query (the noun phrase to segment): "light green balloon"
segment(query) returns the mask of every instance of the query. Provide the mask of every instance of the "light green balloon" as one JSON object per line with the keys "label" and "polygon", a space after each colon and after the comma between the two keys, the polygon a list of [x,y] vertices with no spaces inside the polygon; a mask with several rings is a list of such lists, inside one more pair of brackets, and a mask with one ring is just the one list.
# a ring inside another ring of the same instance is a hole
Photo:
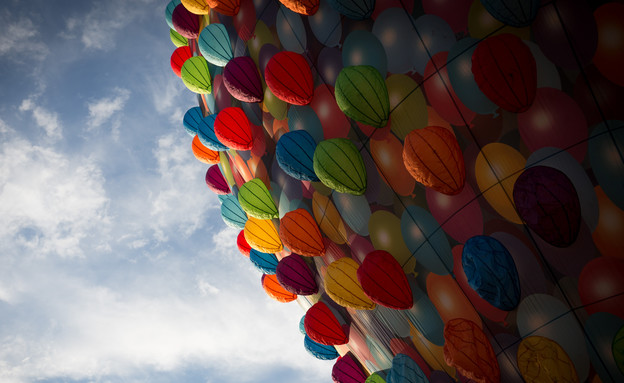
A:
{"label": "light green balloon", "polygon": [[335,138],[321,141],[317,146],[313,158],[313,165],[314,171],[323,184],[341,193],[348,193],[356,195],[361,195],[365,193],[367,184],[367,176],[365,166],[361,155],[357,148],[350,140],[343,138]]}
{"label": "light green balloon", "polygon": [[258,178],[254,178],[241,186],[238,195],[238,200],[242,208],[248,215],[258,219],[268,219],[279,218],[279,213],[272,196],[263,181]]}
{"label": "light green balloon", "polygon": [[208,94],[212,92],[212,84],[207,61],[201,56],[195,56],[186,60],[181,70],[181,77],[187,88],[193,92],[201,94]]}
{"label": "light green balloon", "polygon": [[337,77],[335,87],[335,97],[338,105],[345,115],[357,121],[374,127],[381,128],[387,124],[390,112],[388,91],[384,79],[375,67],[367,65],[344,67]]}
{"label": "light green balloon", "polygon": [[170,29],[170,38],[173,44],[177,47],[189,46],[188,45],[188,39],[182,36],[177,32],[173,29]]}
{"label": "light green balloon", "polygon": [[378,372],[375,372],[369,376],[366,380],[365,383],[386,383],[386,380],[381,377]]}

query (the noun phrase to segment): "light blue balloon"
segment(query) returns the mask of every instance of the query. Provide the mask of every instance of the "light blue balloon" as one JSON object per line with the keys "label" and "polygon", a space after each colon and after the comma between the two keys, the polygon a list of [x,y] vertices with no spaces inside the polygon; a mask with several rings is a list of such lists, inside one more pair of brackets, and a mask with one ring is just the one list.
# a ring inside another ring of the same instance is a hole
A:
{"label": "light blue balloon", "polygon": [[172,22],[172,14],[174,10],[177,5],[181,4],[181,0],[171,0],[168,4],[165,10],[165,18],[167,23],[171,29],[175,30],[175,29]]}
{"label": "light blue balloon", "polygon": [[593,127],[589,142],[589,156],[592,167],[592,170],[602,189],[612,202],[621,209],[624,209],[624,121],[614,120],[611,120],[597,124]]}
{"label": "light blue balloon", "polygon": [[368,223],[372,214],[369,203],[365,195],[356,196],[351,194],[333,191],[332,195],[334,203],[345,223],[355,232],[360,235],[365,236],[369,235]]}
{"label": "light blue balloon", "polygon": [[332,47],[339,45],[342,34],[342,25],[338,11],[331,7],[328,1],[324,0],[321,0],[317,12],[313,15],[308,17],[308,22],[313,33],[319,42],[325,46]]}
{"label": "light blue balloon", "polygon": [[445,20],[437,16],[429,14],[425,14],[417,18],[415,22],[415,27],[417,31],[417,37],[410,45],[412,56],[414,70],[420,74],[424,74],[425,68],[431,57],[440,52],[449,51],[456,41],[455,35],[452,29]]}
{"label": "light blue balloon", "polygon": [[200,107],[191,107],[185,114],[183,118],[183,125],[187,133],[192,137],[196,136],[199,125],[204,118],[203,113]]}
{"label": "light blue balloon", "polygon": [[586,342],[592,363],[602,381],[607,382],[613,381],[620,382],[624,382],[624,375],[618,366],[613,355],[612,346],[614,338],[622,326],[624,326],[624,319],[607,312],[597,312],[589,317],[586,321],[584,325],[587,336]]}
{"label": "light blue balloon", "polygon": [[498,106],[489,100],[479,88],[474,78],[472,71],[472,56],[477,44],[480,40],[473,38],[467,37],[455,43],[451,48],[448,55],[447,64],[447,69],[452,88],[463,104],[471,110],[479,114],[495,114]]}
{"label": "light blue balloon", "polygon": [[375,0],[328,0],[332,7],[342,14],[348,18],[355,20],[364,20],[370,18],[374,10],[375,6]]}
{"label": "light blue balloon", "polygon": [[315,111],[309,106],[305,106],[291,105],[288,111],[288,123],[290,131],[303,130],[307,131],[310,134],[317,144],[324,140],[324,135],[322,125]]}
{"label": "light blue balloon", "polygon": [[409,320],[420,333],[428,340],[432,343],[442,347],[445,341],[443,334],[444,328],[444,324],[437,310],[427,295],[419,288],[415,279],[413,277],[409,280],[412,291],[414,306],[408,310],[404,310]]}
{"label": "light blue balloon", "polygon": [[221,206],[221,212],[222,218],[227,225],[233,228],[242,230],[243,229],[248,218],[246,213],[243,210],[239,203],[237,198],[232,195],[228,195],[226,199],[225,197]]}
{"label": "light blue balloon", "polygon": [[206,26],[200,34],[197,40],[200,52],[208,62],[218,66],[223,67],[234,57],[228,32],[223,24],[215,23]]}
{"label": "light blue balloon", "polygon": [[276,273],[276,269],[278,262],[278,260],[275,254],[261,252],[254,249],[251,249],[249,257],[253,265],[262,273],[272,275]]}
{"label": "light blue balloon", "polygon": [[197,134],[199,139],[202,144],[212,150],[217,151],[225,151],[229,149],[229,148],[220,142],[216,136],[214,129],[214,124],[217,114],[212,114],[203,118],[198,127]]}
{"label": "light blue balloon", "polygon": [[366,30],[355,30],[348,34],[344,42],[342,49],[342,56],[343,66],[369,65],[375,67],[384,79],[388,71],[388,59],[383,45],[376,35]]}
{"label": "light blue balloon", "polygon": [[282,5],[277,12],[276,25],[278,37],[284,50],[291,51],[298,53],[302,53],[306,50],[307,42],[307,38],[304,25],[300,15],[290,10]]}
{"label": "light blue balloon", "polygon": [[404,241],[408,248],[419,263],[433,273],[440,275],[447,275],[453,270],[453,260],[451,248],[447,238],[439,224],[428,211],[420,207],[414,206],[409,206],[404,211],[401,218],[401,230]]}
{"label": "light blue balloon", "polygon": [[[373,34],[378,38],[385,50],[387,61],[387,71],[393,73],[406,73],[413,69],[413,48],[406,43],[417,41],[418,37],[414,28],[415,21],[412,16],[406,13],[404,9],[400,8],[388,8],[379,15],[375,21],[372,30]],[[381,74],[384,78],[386,74]]]}

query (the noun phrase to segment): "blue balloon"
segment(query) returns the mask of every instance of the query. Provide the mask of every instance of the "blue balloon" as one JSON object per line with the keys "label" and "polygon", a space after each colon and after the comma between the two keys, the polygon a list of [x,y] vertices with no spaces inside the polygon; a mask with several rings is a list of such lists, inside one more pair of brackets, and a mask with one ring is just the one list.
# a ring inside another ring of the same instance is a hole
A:
{"label": "blue balloon", "polygon": [[485,9],[497,20],[507,25],[518,28],[529,26],[534,20],[540,6],[540,0],[525,0],[521,1],[515,0],[480,0]]}
{"label": "blue balloon", "polygon": [[353,231],[362,236],[369,236],[369,231],[368,224],[372,213],[370,207],[370,205],[365,195],[356,196],[351,194],[333,191],[332,195],[334,203],[341,216],[344,221]]}
{"label": "blue balloon", "polygon": [[185,114],[183,118],[183,125],[187,133],[192,137],[196,136],[199,125],[204,118],[203,113],[200,107],[193,107],[188,110]]}
{"label": "blue balloon", "polygon": [[307,44],[307,38],[304,25],[300,15],[290,10],[282,5],[277,13],[276,22],[277,34],[284,50],[292,51],[298,53],[302,53],[306,50]]}
{"label": "blue balloon", "polygon": [[401,218],[401,230],[404,241],[408,248],[419,263],[433,273],[440,275],[447,275],[453,270],[453,261],[451,247],[445,234],[436,220],[428,211],[420,207],[414,206],[409,206],[404,211]]}
{"label": "blue balloon", "polygon": [[[388,8],[381,13],[376,19],[372,29],[373,34],[378,38],[384,48],[387,59],[387,71],[393,73],[405,73],[413,70],[412,47],[406,46],[405,42],[414,42],[419,40],[414,27],[415,20],[402,8]],[[381,77],[386,77],[384,72]]]}
{"label": "blue balloon", "polygon": [[589,141],[589,156],[593,172],[602,189],[612,202],[621,209],[624,209],[624,121],[610,120],[598,124],[592,128],[592,132]]}
{"label": "blue balloon", "polygon": [[478,87],[471,69],[472,67],[472,56],[477,44],[480,40],[473,38],[467,37],[455,43],[451,48],[448,55],[447,64],[448,75],[453,89],[464,105],[476,113],[481,114],[494,114],[499,107],[489,100]]}
{"label": "blue balloon", "polygon": [[375,6],[375,0],[328,0],[332,7],[342,14],[348,18],[355,20],[362,20],[370,18],[374,10]]}
{"label": "blue balloon", "polygon": [[225,151],[229,149],[229,148],[220,142],[216,136],[214,129],[214,124],[217,114],[212,114],[203,118],[198,127],[197,134],[201,143],[205,146],[212,150],[217,151]]}
{"label": "blue balloon", "polygon": [[304,335],[306,335],[305,326],[304,327],[305,318],[305,314],[304,314],[301,319],[299,323],[299,331]]}
{"label": "blue balloon", "polygon": [[447,51],[451,48],[456,41],[455,35],[452,29],[445,20],[437,16],[429,14],[425,14],[417,18],[414,25],[417,31],[416,39],[414,45],[406,48],[412,51],[412,59],[414,71],[424,75],[425,68],[431,57],[440,52]]}
{"label": "blue balloon", "polygon": [[260,252],[254,249],[251,249],[249,258],[256,268],[263,273],[266,274],[272,275],[276,273],[276,268],[279,261],[275,255],[276,254]]}
{"label": "blue balloon", "polygon": [[313,158],[316,147],[316,143],[310,134],[303,130],[299,130],[286,133],[281,136],[277,143],[275,151],[277,162],[282,170],[287,174],[296,179],[310,181],[320,181],[314,172],[313,163]]}
{"label": "blue balloon", "polygon": [[206,26],[202,31],[197,40],[200,52],[208,62],[217,66],[223,67],[234,57],[228,32],[223,24],[215,23]]}
{"label": "blue balloon", "polygon": [[386,383],[429,383],[429,381],[425,374],[417,363],[410,357],[408,355],[399,353],[393,358],[392,367],[386,379]]}
{"label": "blue balloon", "polygon": [[444,324],[437,310],[425,292],[418,287],[417,282],[413,277],[409,281],[413,296],[414,306],[408,310],[404,310],[409,320],[420,333],[430,342],[439,346],[443,345],[445,341],[443,333],[444,329]]}
{"label": "blue balloon", "polygon": [[318,359],[323,360],[329,360],[336,359],[339,355],[334,346],[328,345],[324,345],[316,342],[311,339],[305,334],[304,341],[304,348],[311,354]]}
{"label": "blue balloon", "polygon": [[175,30],[175,28],[172,22],[172,14],[174,10],[177,5],[181,4],[181,0],[171,0],[168,4],[165,10],[165,18],[167,23],[171,29]]}
{"label": "blue balloon", "polygon": [[223,200],[221,207],[221,213],[223,221],[229,226],[240,230],[244,229],[245,224],[248,218],[246,214],[240,205],[237,198],[232,195],[227,195]]}
{"label": "blue balloon", "polygon": [[388,71],[388,60],[387,53],[378,36],[368,31],[362,30],[355,30],[348,34],[344,42],[342,49],[342,56],[343,66],[369,65],[375,67],[384,79]]}
{"label": "blue balloon", "polygon": [[314,110],[309,106],[305,106],[291,105],[288,111],[288,120],[289,130],[291,131],[303,130],[309,133],[313,138],[316,143],[323,141],[324,137],[323,129],[320,120]]}
{"label": "blue balloon", "polygon": [[486,236],[473,236],[464,245],[462,255],[462,265],[469,284],[481,297],[494,306],[502,310],[509,311],[514,309],[519,304],[521,295],[518,272],[514,261],[509,252],[502,243],[492,237]]}
{"label": "blue balloon", "polygon": [[592,314],[585,322],[584,327],[587,335],[586,342],[592,364],[603,382],[615,381],[624,382],[624,373],[619,367],[613,355],[612,346],[614,340],[618,332],[624,325],[624,319],[612,314],[605,312],[599,312]]}
{"label": "blue balloon", "polygon": [[331,47],[339,45],[342,34],[342,24],[340,18],[340,14],[325,1],[321,1],[317,11],[314,15],[308,16],[308,22],[313,33],[319,42],[326,46]]}

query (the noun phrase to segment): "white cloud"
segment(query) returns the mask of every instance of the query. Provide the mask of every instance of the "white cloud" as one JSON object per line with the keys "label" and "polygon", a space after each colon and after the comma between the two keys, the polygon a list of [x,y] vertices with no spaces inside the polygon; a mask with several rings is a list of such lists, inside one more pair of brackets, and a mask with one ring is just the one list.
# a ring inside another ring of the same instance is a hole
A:
{"label": "white cloud", "polygon": [[34,96],[22,101],[20,105],[19,110],[23,112],[31,112],[37,126],[43,128],[49,139],[56,140],[61,139],[63,130],[57,113],[49,110],[35,103],[36,97]]}
{"label": "white cloud", "polygon": [[93,130],[112,120],[113,124],[113,130],[115,130],[115,125],[119,129],[120,122],[117,113],[123,110],[127,101],[129,100],[130,92],[128,89],[120,88],[116,88],[114,91],[112,96],[102,98],[89,103],[87,105],[89,112],[88,120],[87,122],[88,130]]}
{"label": "white cloud", "polygon": [[0,56],[5,56],[16,60],[15,54],[19,54],[19,58],[23,59],[22,54],[28,55],[30,60],[42,61],[48,55],[49,50],[44,44],[37,40],[39,32],[37,27],[33,21],[25,17],[15,18],[15,16],[7,12],[0,13],[0,36],[3,36],[0,40]]}

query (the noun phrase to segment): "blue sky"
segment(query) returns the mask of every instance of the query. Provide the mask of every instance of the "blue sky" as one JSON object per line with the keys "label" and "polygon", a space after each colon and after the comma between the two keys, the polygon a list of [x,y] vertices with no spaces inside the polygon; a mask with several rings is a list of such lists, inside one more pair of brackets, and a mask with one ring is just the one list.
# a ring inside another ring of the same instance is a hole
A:
{"label": "blue sky", "polygon": [[206,166],[191,156],[191,139],[182,128],[182,114],[198,102],[171,70],[168,59],[174,50],[163,15],[167,0],[49,1],[4,0],[0,14],[0,268],[0,381],[9,383],[26,382],[330,382],[332,362],[318,361],[305,352],[297,324],[304,312],[296,303],[280,304],[267,297],[260,285],[260,275],[235,247],[236,231],[225,226],[220,218],[218,200],[203,183]]}

